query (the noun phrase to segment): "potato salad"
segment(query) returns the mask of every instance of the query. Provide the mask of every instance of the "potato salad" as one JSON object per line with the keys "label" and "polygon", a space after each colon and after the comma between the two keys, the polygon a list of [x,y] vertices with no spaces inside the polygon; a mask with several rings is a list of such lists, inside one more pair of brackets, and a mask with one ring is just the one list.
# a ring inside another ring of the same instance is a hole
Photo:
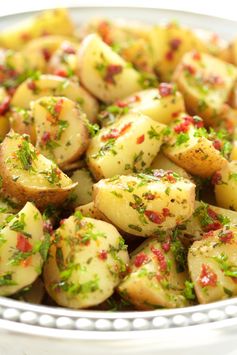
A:
{"label": "potato salad", "polygon": [[0,32],[0,295],[31,303],[80,309],[119,311],[185,307],[213,302],[237,296],[237,38],[228,43],[210,31],[187,27],[174,21],[152,25],[118,19],[92,18],[83,23],[75,24],[66,9],[56,9],[43,12]]}

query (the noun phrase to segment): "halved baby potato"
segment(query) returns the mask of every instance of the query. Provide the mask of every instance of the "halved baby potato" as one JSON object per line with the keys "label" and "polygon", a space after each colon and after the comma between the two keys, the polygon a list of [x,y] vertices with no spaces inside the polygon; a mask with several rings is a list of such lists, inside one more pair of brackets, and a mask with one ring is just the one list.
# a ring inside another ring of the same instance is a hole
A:
{"label": "halved baby potato", "polygon": [[188,265],[190,274],[196,293],[199,303],[204,304],[232,297],[237,295],[237,230],[236,226],[229,226],[227,227],[208,234],[206,237],[199,241],[194,242],[188,252]]}
{"label": "halved baby potato", "polygon": [[175,308],[188,306],[192,303],[185,297],[185,283],[188,279],[188,274],[186,269],[180,271],[175,259],[175,255],[172,250],[172,242],[167,238],[163,243],[155,238],[150,238],[144,242],[132,253],[132,257],[130,265],[130,272],[121,283],[118,288],[119,291],[122,297],[132,303],[137,309],[146,310],[150,310],[160,308]]}
{"label": "halved baby potato", "polygon": [[81,111],[80,106],[75,102],[64,97],[50,97],[43,97],[33,102],[31,106],[36,130],[36,148],[46,157],[52,160],[61,167],[78,160],[85,151],[89,142],[89,133],[86,124],[86,117],[85,113]]}
{"label": "halved baby potato", "polygon": [[47,36],[33,39],[24,46],[22,50],[22,53],[29,58],[34,57],[38,57],[39,63],[42,63],[37,68],[43,72],[48,72],[48,67],[50,60],[54,53],[65,41],[70,41],[69,37],[65,36],[55,35],[49,35]]}
{"label": "halved baby potato", "polygon": [[13,26],[1,31],[0,38],[0,46],[12,49],[19,49],[23,47],[26,43],[35,38],[40,37],[47,35],[62,35],[69,36],[73,34],[74,26],[71,21],[68,11],[65,9],[54,9],[45,11],[21,22],[17,23]]}
{"label": "halved baby potato", "polygon": [[111,177],[117,174],[127,174],[139,171],[149,167],[152,161],[158,152],[163,141],[163,132],[165,128],[163,124],[153,121],[148,117],[138,112],[133,112],[122,117],[112,125],[101,129],[98,134],[91,139],[89,147],[87,151],[87,160],[89,168],[96,179],[106,178]]}
{"label": "halved baby potato", "polygon": [[237,69],[232,65],[212,56],[211,55],[194,51],[185,54],[175,71],[173,79],[177,84],[178,88],[183,95],[188,112],[201,115],[207,125],[215,126],[228,109],[226,103],[236,80],[237,76]]}
{"label": "halved baby potato", "polygon": [[52,299],[60,305],[72,308],[86,308],[97,305],[101,303],[110,297],[126,272],[129,258],[123,239],[116,229],[116,228],[106,222],[84,217],[77,211],[74,215],[65,220],[60,228],[55,231],[55,242],[50,249],[50,256],[47,261],[44,268],[44,276],[45,286]]}
{"label": "halved baby potato", "polygon": [[46,96],[63,96],[76,102],[80,104],[83,110],[87,115],[88,119],[91,121],[95,121],[98,110],[98,104],[95,98],[92,96],[83,88],[77,83],[69,80],[69,79],[54,75],[46,74],[42,74],[36,80],[28,79],[21,84],[17,89],[12,98],[11,104],[14,106],[26,109],[29,109],[31,101],[33,101],[41,97]]}
{"label": "halved baby potato", "polygon": [[139,236],[146,237],[160,235],[160,231],[171,229],[187,220],[192,214],[194,210],[195,190],[195,185],[190,181],[181,177],[177,174],[170,171],[154,170],[149,173],[141,173],[129,176],[116,176],[109,179],[101,180],[93,186],[93,194],[95,206],[102,213],[116,226],[128,233]]}
{"label": "halved baby potato", "polygon": [[95,34],[91,34],[84,39],[78,52],[78,74],[83,86],[88,89],[89,92],[104,102],[111,103],[119,99],[121,99],[135,92],[139,91],[142,87],[139,82],[141,78],[140,74],[134,69],[121,57],[116,53],[105,43],[101,40],[99,36]]}
{"label": "halved baby potato", "polygon": [[49,204],[62,204],[65,200],[70,192],[76,185],[72,180],[59,169],[56,164],[46,158],[37,151],[29,141],[29,136],[20,136],[20,135],[10,131],[0,146],[0,174],[2,178],[2,183],[3,195],[4,195],[16,198],[21,204],[25,204],[28,201],[33,201],[38,208],[45,208]]}
{"label": "halved baby potato", "polygon": [[[112,123],[109,116],[110,111],[116,111],[116,106],[118,112],[123,111],[135,112],[139,112],[147,116],[156,121],[164,124],[168,124],[174,120],[180,113],[185,111],[184,101],[182,95],[176,90],[175,85],[167,83],[161,83],[158,88],[153,88],[140,91],[128,97],[123,99],[116,102],[111,106],[109,106],[108,111],[104,110],[102,114],[100,119],[103,126],[110,125],[108,124]],[[106,111],[108,113],[106,116]]]}
{"label": "halved baby potato", "polygon": [[43,220],[41,214],[32,203],[27,202],[23,209],[14,217],[11,220],[1,231],[0,256],[0,295],[2,296],[11,295],[34,282],[41,273],[41,269],[47,253],[48,242],[44,236],[43,227]]}
{"label": "halved baby potato", "polygon": [[215,195],[218,206],[225,208],[230,209],[237,211],[237,161],[233,160],[227,164],[219,171],[213,176],[212,181],[215,185]]}
{"label": "halved baby potato", "polygon": [[[164,147],[163,152],[167,157],[190,173],[205,178],[210,177],[218,170],[227,164],[227,160],[224,158],[219,150],[215,148],[215,143],[208,139],[208,133],[203,127],[203,123],[201,118],[197,116],[190,116],[186,114],[181,114],[177,120],[170,126],[171,132],[167,137],[167,141]],[[221,146],[221,142],[218,141],[218,146]]]}
{"label": "halved baby potato", "polygon": [[149,41],[152,51],[155,69],[161,80],[166,81],[171,81],[172,75],[178,64],[185,53],[195,48],[202,51],[205,50],[205,46],[203,42],[199,39],[191,29],[179,26],[179,25],[173,22],[166,25],[160,25],[152,27],[149,33]]}
{"label": "halved baby potato", "polygon": [[217,230],[229,225],[236,224],[237,226],[237,212],[227,209],[222,208],[206,203],[202,201],[195,201],[195,210],[193,214],[183,225],[179,226],[180,233],[184,236],[188,238],[192,241],[201,239],[205,234]]}

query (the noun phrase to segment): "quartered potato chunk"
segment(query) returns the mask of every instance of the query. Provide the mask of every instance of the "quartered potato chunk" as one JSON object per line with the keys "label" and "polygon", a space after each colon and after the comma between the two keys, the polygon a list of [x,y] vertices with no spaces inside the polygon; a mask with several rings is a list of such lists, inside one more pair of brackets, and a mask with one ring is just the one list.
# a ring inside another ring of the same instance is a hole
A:
{"label": "quartered potato chunk", "polygon": [[27,110],[30,106],[31,101],[33,101],[44,96],[63,96],[76,102],[80,104],[83,110],[87,115],[88,119],[94,121],[96,117],[98,110],[98,104],[95,98],[91,96],[88,92],[77,83],[69,80],[69,79],[54,75],[46,75],[42,74],[44,75],[40,75],[34,79],[28,79],[21,84],[17,89],[13,97],[11,102],[13,106],[19,107]]}
{"label": "quartered potato chunk", "polygon": [[219,171],[217,171],[214,175],[212,179],[212,181],[215,185],[215,195],[217,202],[217,204],[221,207],[234,210],[237,211],[237,160],[236,162],[235,160],[230,162],[226,165]]}
{"label": "quartered potato chunk", "polygon": [[87,308],[101,303],[113,294],[114,288],[118,285],[126,271],[129,260],[128,254],[122,238],[116,229],[108,223],[90,218],[84,218],[78,210],[74,215],[64,221],[60,228],[55,231],[55,242],[50,249],[50,255],[44,268],[44,279],[46,288],[51,297],[60,305],[72,308]]}
{"label": "quartered potato chunk", "polygon": [[146,72],[153,72],[153,59],[150,46],[148,40],[149,26],[135,22],[126,23],[126,21],[118,20],[112,21],[105,18],[94,18],[78,30],[79,37],[84,37],[89,34],[96,33],[101,37],[104,42],[110,46],[117,53],[127,61],[131,62],[136,69]]}
{"label": "quartered potato chunk", "polygon": [[142,89],[142,87],[139,81],[141,79],[140,74],[125,61],[95,34],[91,34],[84,39],[78,52],[78,74],[83,86],[94,95],[101,100],[107,103],[111,103],[119,99],[121,99],[133,93]]}
{"label": "quartered potato chunk", "polygon": [[197,116],[190,116],[186,114],[181,114],[177,120],[171,125],[169,134],[167,136],[167,142],[163,150],[164,154],[175,163],[185,169],[190,173],[204,178],[212,176],[217,171],[227,164],[227,160],[221,155],[223,143],[219,140],[215,139],[212,141],[213,138],[208,133],[203,126],[203,122],[201,118]]}
{"label": "quartered potato chunk", "polygon": [[183,307],[191,304],[189,300],[184,296],[186,295],[185,288],[186,290],[185,283],[187,283],[188,275],[186,268],[180,267],[177,263],[171,240],[168,237],[163,243],[155,238],[151,238],[143,243],[132,253],[132,257],[130,265],[130,272],[121,283],[118,289],[122,297],[132,303],[137,309],[146,310],[150,310],[158,308],[168,308]]}
{"label": "quartered potato chunk", "polygon": [[210,55],[194,51],[185,54],[176,69],[173,78],[184,97],[185,103],[189,112],[201,115],[207,125],[216,125],[229,107],[225,104],[230,94],[237,76],[237,69],[232,65]]}
{"label": "quartered potato chunk", "polygon": [[0,296],[11,295],[34,282],[41,273],[41,268],[46,257],[49,241],[44,235],[43,230],[43,220],[41,214],[33,204],[28,202],[20,212],[11,219],[1,231],[0,258]]}
{"label": "quartered potato chunk", "polygon": [[89,143],[89,136],[88,129],[86,125],[86,115],[81,110],[79,105],[73,101],[63,97],[42,97],[32,103],[32,112],[36,129],[36,147],[43,155],[52,160],[61,167],[62,167],[80,158],[85,151]]}
{"label": "quartered potato chunk", "polygon": [[10,27],[5,30],[1,30],[0,37],[0,46],[5,47],[12,49],[19,49],[23,47],[26,43],[35,38],[47,35],[63,35],[68,36],[72,35],[74,28],[70,18],[67,10],[63,9],[56,9],[54,10],[48,10],[26,20],[21,22],[16,23],[14,26]]}
{"label": "quartered potato chunk", "polygon": [[195,185],[190,181],[181,177],[177,174],[170,171],[154,170],[149,173],[141,173],[130,176],[120,176],[109,179],[101,180],[93,186],[93,193],[95,207],[101,212],[116,226],[126,232],[134,235],[146,237],[160,235],[160,231],[174,228],[176,225],[181,224],[191,216],[194,210],[195,189]]}
{"label": "quartered potato chunk", "polygon": [[49,35],[47,36],[33,39],[24,46],[22,50],[22,53],[29,58],[33,57],[37,57],[40,64],[42,65],[38,65],[38,69],[44,72],[49,72],[48,68],[51,58],[61,45],[65,42],[69,41],[74,44],[75,42],[68,37],[67,36],[53,35]]}
{"label": "quartered potato chunk", "polygon": [[237,230],[236,226],[230,226],[208,234],[206,237],[199,241],[195,241],[189,250],[188,257],[188,263],[191,279],[194,284],[195,290],[199,303],[204,304],[232,297],[237,295],[237,284],[236,280],[237,274]]}
{"label": "quartered potato chunk", "polygon": [[21,136],[11,131],[10,132],[0,146],[0,174],[2,178],[2,183],[3,193],[16,198],[22,205],[28,201],[33,201],[37,207],[42,208],[47,207],[48,204],[62,204],[72,189],[76,186],[69,177],[62,172],[57,166],[57,165],[40,154],[38,152],[29,141],[28,136]]}
{"label": "quartered potato chunk", "polygon": [[140,112],[145,115],[156,121],[164,124],[168,124],[174,120],[180,113],[185,111],[184,101],[182,96],[176,89],[175,85],[167,83],[161,83],[158,88],[153,88],[140,91],[122,100],[115,102],[114,105],[110,106],[106,109],[100,114],[99,118],[103,126],[107,126],[113,122],[111,114],[115,114],[115,118],[120,117],[119,116],[125,112]]}
{"label": "quartered potato chunk", "polygon": [[164,125],[154,121],[148,117],[138,112],[134,113],[131,113],[124,116],[113,124],[108,127],[101,129],[97,135],[91,139],[87,153],[87,160],[89,168],[96,179],[111,177],[118,174],[127,174],[139,171],[149,167],[152,161],[158,152],[163,141],[163,132],[166,127]]}
{"label": "quartered potato chunk", "polygon": [[179,25],[173,22],[163,26],[161,25],[154,26],[150,31],[149,35],[149,39],[153,57],[155,69],[162,81],[171,81],[172,75],[175,70],[177,65],[185,53],[195,48],[201,51],[205,50],[205,46],[203,42],[197,37],[191,29],[179,26]]}
{"label": "quartered potato chunk", "polygon": [[237,212],[227,209],[222,208],[208,204],[202,201],[195,201],[195,210],[193,214],[184,224],[179,226],[180,233],[186,237],[190,238],[190,240],[198,240],[202,238],[204,234],[217,230],[229,225],[237,224]]}

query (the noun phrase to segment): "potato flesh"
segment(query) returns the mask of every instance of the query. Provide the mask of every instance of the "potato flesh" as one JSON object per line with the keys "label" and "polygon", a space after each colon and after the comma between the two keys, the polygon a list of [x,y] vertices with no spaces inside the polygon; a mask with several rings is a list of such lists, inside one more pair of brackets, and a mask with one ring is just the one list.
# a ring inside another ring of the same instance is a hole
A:
{"label": "potato flesh", "polygon": [[203,44],[195,35],[190,29],[182,27],[176,25],[171,23],[166,26],[154,26],[150,31],[149,35],[149,39],[152,50],[155,65],[155,69],[163,81],[171,81],[172,75],[177,65],[185,53],[195,48],[198,50],[205,50],[205,46]]}
{"label": "potato flesh", "polygon": [[[78,65],[79,77],[82,83],[91,93],[104,102],[111,103],[119,99],[121,99],[141,89],[141,85],[139,84],[140,74],[132,68],[118,55],[96,35],[93,34],[86,37],[82,43],[78,53]],[[113,77],[106,80],[106,71],[110,70],[111,67],[111,73],[114,67],[117,72],[111,75]]]}
{"label": "potato flesh", "polygon": [[[130,273],[121,283],[118,288],[121,296],[128,300],[137,308],[143,310],[149,310],[163,307],[168,308],[183,307],[190,304],[184,296],[185,282],[188,278],[187,271],[177,272],[177,267],[174,256],[171,250],[164,252],[162,245],[156,238],[144,242],[133,253],[130,265]],[[140,263],[141,257],[145,258],[144,263]]]}
{"label": "potato flesh", "polygon": [[[88,144],[89,139],[88,130],[86,126],[86,115],[81,111],[80,107],[71,100],[61,97],[53,98],[55,97],[44,97],[39,99],[32,104],[32,113],[34,118],[36,129],[36,147],[43,155],[56,162],[59,166],[63,166],[80,158],[86,149]],[[49,147],[48,142],[55,142],[57,147]],[[49,139],[45,140],[45,135],[48,135]]]}
{"label": "potato flesh", "polygon": [[[227,164],[227,160],[220,154],[220,151],[214,148],[212,141],[209,140],[202,134],[198,136],[196,134],[198,131],[192,123],[186,132],[176,133],[175,129],[184,122],[185,114],[181,114],[179,119],[171,126],[172,130],[171,136],[167,138],[167,143],[164,147],[163,152],[167,157],[190,173],[204,178],[212,176],[216,171],[220,169]],[[184,141],[178,144],[178,139],[182,134],[186,137]]]}
{"label": "potato flesh", "polygon": [[[8,171],[11,176],[16,176],[18,177],[17,181],[23,185],[27,185],[33,188],[41,188],[45,190],[55,187],[49,181],[45,173],[56,166],[53,162],[49,160],[42,155],[38,155],[36,159],[32,163],[32,168],[36,171],[29,174],[29,170],[24,170],[21,165],[15,154],[24,140],[22,137],[16,134],[9,133],[2,144],[2,157],[3,161],[7,163],[5,167]],[[63,188],[71,187],[72,183],[71,179],[61,172],[60,175],[60,186]],[[33,146],[30,145],[33,151]]]}
{"label": "potato flesh", "polygon": [[[237,224],[237,213],[234,211],[222,208],[205,203],[201,201],[195,201],[195,210],[193,215],[185,223],[181,228],[180,231],[184,236],[189,238],[192,240],[198,240],[202,238],[204,234],[210,231],[217,229],[221,229],[226,224]],[[222,221],[226,218],[226,223],[225,221],[224,225]]]}
{"label": "potato flesh", "polygon": [[[13,294],[23,288],[33,283],[41,272],[43,260],[38,250],[34,251],[38,244],[43,242],[44,237],[43,232],[43,221],[40,213],[33,204],[28,202],[18,215],[12,219],[10,223],[0,231],[3,238],[3,242],[0,248],[1,261],[0,264],[0,277],[2,281],[0,288],[0,294],[1,296]],[[24,217],[24,226],[21,232],[13,230],[15,223]],[[29,242],[31,246],[26,252],[26,246]],[[9,284],[7,284],[7,279],[10,279]]]}
{"label": "potato flesh", "polygon": [[178,224],[182,223],[192,215],[194,208],[194,199],[195,189],[194,184],[187,180],[180,178],[176,181],[172,183],[168,182],[169,177],[155,178],[152,175],[150,180],[149,175],[144,174],[139,176],[121,176],[116,178],[101,180],[93,186],[93,194],[95,207],[101,212],[116,226],[126,232],[134,235],[146,237],[159,234],[160,230],[165,230],[173,228]]}
{"label": "potato flesh", "polygon": [[230,162],[225,166],[218,172],[217,173],[218,180],[215,185],[215,196],[217,201],[217,205],[224,208],[237,210],[237,182],[236,178],[237,170],[237,161],[234,160]]}
{"label": "potato flesh", "polygon": [[92,200],[92,189],[94,181],[93,180],[89,171],[90,170],[84,169],[79,169],[74,171],[71,177],[71,180],[76,183],[78,183],[76,187],[74,188],[73,193],[76,197],[76,201],[72,203],[76,206],[83,205],[90,203]]}
{"label": "potato flesh", "polygon": [[237,295],[237,290],[236,277],[227,276],[236,270],[237,264],[237,238],[236,240],[237,230],[235,226],[230,226],[230,228],[225,230],[225,233],[231,233],[231,240],[220,238],[225,238],[226,234],[222,234],[224,230],[219,230],[215,232],[209,237],[199,241],[195,241],[189,250],[188,257],[188,262],[191,279],[193,281],[196,293],[199,303],[205,304]]}
{"label": "potato flesh", "polygon": [[[226,102],[236,79],[237,75],[237,71],[234,66],[221,60],[207,54],[201,53],[189,52],[183,57],[174,74],[174,80],[177,84],[178,88],[184,97],[185,103],[189,112],[201,115],[207,125],[215,125],[216,123],[225,112],[227,108]],[[195,59],[195,55],[198,55],[199,60]]]}
{"label": "potato flesh", "polygon": [[177,165],[169,159],[161,152],[159,152],[153,161],[151,165],[151,169],[157,169],[170,170],[178,174],[184,178],[189,179],[190,179],[190,175],[181,167]]}
{"label": "potato flesh", "polygon": [[0,46],[15,49],[19,49],[23,47],[27,42],[34,38],[40,37],[45,35],[45,33],[53,35],[72,35],[74,27],[69,17],[67,10],[63,9],[47,10],[36,16],[15,24],[16,25],[5,30],[1,31],[0,38]]}
{"label": "potato flesh", "polygon": [[[56,233],[59,237],[59,241],[57,245],[53,245],[50,250],[50,257],[47,262],[44,269],[44,277],[46,289],[53,299],[60,305],[75,308],[85,308],[99,304],[112,295],[114,289],[120,281],[119,272],[126,272],[126,265],[129,261],[127,250],[120,247],[122,238],[115,228],[111,225],[105,222],[89,218],[83,218],[80,223],[74,216],[72,216],[64,222],[63,227],[59,228]],[[59,267],[56,260],[56,248],[60,248],[63,256]],[[90,232],[91,236],[89,243],[83,242],[83,240]],[[66,286],[59,287],[60,282]],[[67,264],[67,259],[71,262]],[[104,259],[101,255],[105,255]]]}
{"label": "potato flesh", "polygon": [[[133,113],[126,115],[109,127],[101,129],[99,133],[91,141],[87,153],[88,166],[96,179],[111,177],[118,174],[128,174],[134,171],[138,171],[149,167],[152,161],[158,152],[163,140],[162,131],[164,130],[165,126],[150,119],[150,118],[139,113]],[[117,132],[119,132],[115,139],[111,138]]]}
{"label": "potato flesh", "polygon": [[40,76],[38,80],[33,81],[35,86],[35,90],[29,89],[29,83],[33,82],[29,79],[22,83],[17,89],[12,98],[11,104],[15,106],[26,109],[30,107],[30,102],[45,96],[63,96],[81,104],[83,110],[87,115],[89,120],[94,121],[96,116],[98,112],[98,104],[94,97],[93,97],[83,88],[76,83],[64,78],[54,75],[49,74],[45,74]]}

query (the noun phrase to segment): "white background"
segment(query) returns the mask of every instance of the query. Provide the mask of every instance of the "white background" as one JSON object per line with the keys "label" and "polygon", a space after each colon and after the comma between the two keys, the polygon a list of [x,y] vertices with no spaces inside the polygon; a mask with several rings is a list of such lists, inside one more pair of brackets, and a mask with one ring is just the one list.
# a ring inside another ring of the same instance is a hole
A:
{"label": "white background", "polygon": [[45,8],[61,6],[74,6],[79,5],[94,6],[103,4],[103,6],[129,6],[133,5],[139,7],[155,7],[162,8],[183,10],[223,17],[237,21],[237,0],[0,0],[0,16],[13,13]]}

